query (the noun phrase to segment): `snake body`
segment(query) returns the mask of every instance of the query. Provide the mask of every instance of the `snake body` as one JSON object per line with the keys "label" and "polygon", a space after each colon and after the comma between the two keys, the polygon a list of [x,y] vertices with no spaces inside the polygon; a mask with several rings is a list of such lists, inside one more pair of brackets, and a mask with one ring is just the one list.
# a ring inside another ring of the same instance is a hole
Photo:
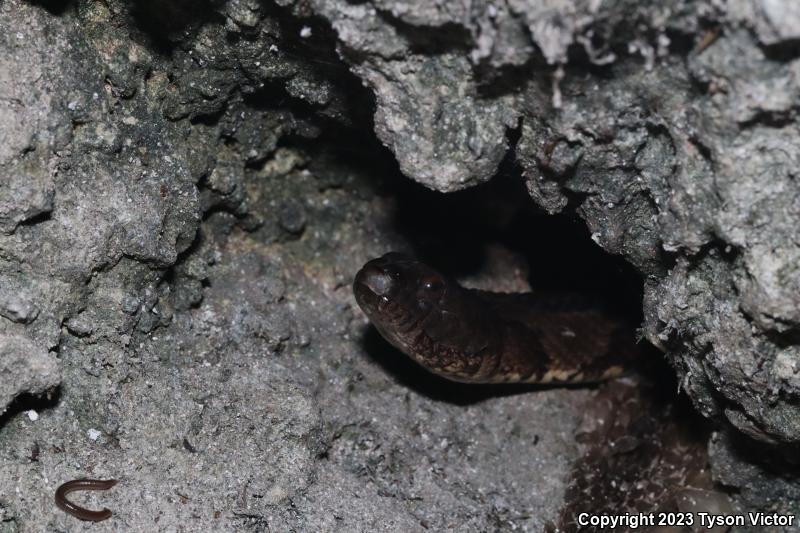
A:
{"label": "snake body", "polygon": [[422,262],[403,254],[391,252],[366,264],[356,275],[353,288],[358,304],[384,338],[429,371],[454,381],[477,383],[584,383],[604,380],[621,374],[626,364],[637,352],[634,332],[628,323],[585,295],[557,293],[496,293],[466,288]]}

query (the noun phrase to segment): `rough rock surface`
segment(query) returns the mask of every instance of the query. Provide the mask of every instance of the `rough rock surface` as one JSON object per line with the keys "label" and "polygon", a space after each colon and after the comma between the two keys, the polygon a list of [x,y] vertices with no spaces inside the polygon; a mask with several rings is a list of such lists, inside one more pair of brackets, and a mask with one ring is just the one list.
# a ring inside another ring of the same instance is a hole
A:
{"label": "rough rock surface", "polygon": [[[556,522],[581,448],[574,440],[593,395],[586,390],[551,390],[508,396],[441,384],[409,366],[372,335],[349,293],[350,276],[366,260],[391,248],[420,246],[401,224],[420,207],[396,201],[401,174],[437,191],[452,192],[488,181],[505,164],[521,171],[531,198],[545,213],[579,214],[598,246],[630,262],[645,279],[643,336],[666,352],[684,390],[700,413],[722,425],[708,447],[715,481],[735,490],[736,508],[799,512],[793,452],[800,443],[800,137],[796,120],[800,99],[799,11],[792,0],[669,1],[665,2],[534,0],[430,1],[418,0],[229,0],[194,2],[31,2],[0,0],[0,409],[0,524],[8,531],[81,530],[89,527],[54,509],[51,493],[60,482],[77,477],[120,477],[112,492],[86,497],[115,511],[108,530],[336,530],[543,530]],[[439,246],[479,239],[477,234],[456,236],[443,216]],[[494,210],[488,225],[506,217]]]}

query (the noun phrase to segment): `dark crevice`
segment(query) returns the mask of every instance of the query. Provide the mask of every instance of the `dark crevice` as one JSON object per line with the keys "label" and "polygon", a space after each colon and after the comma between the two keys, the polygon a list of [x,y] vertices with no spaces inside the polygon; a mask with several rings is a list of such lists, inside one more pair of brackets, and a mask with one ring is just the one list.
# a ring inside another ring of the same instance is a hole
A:
{"label": "dark crevice", "polygon": [[[259,88],[242,94],[243,103],[255,109],[289,110],[295,118],[323,128],[334,122],[349,125],[372,124],[372,114],[374,110],[374,96],[350,70],[337,54],[335,35],[327,22],[315,16],[301,21],[284,13],[282,9],[275,7],[269,8],[265,7],[266,11],[280,23],[282,39],[277,42],[277,56],[285,55],[304,63],[311,63],[322,76],[336,87],[332,101],[322,106],[314,104],[291,94],[286,88],[287,79],[277,79],[265,83]],[[300,37],[301,30],[306,26],[312,27],[311,36],[304,38]]]}
{"label": "dark crevice", "polygon": [[[718,237],[712,235],[707,242],[702,245],[698,251],[691,256],[691,263],[693,268],[700,266],[707,257],[721,257],[727,263],[731,264],[737,260],[741,255],[741,251],[738,246],[733,245]],[[731,286],[732,290],[736,290],[733,284]]]}
{"label": "dark crevice", "polygon": [[18,226],[33,226],[45,222],[52,220],[52,211],[44,211],[26,219],[19,222]]}
{"label": "dark crevice", "polygon": [[9,405],[4,413],[0,415],[0,430],[6,426],[10,420],[21,413],[32,410],[40,413],[55,407],[59,402],[61,395],[61,386],[41,395],[36,395],[28,393],[19,394]]}
{"label": "dark crevice", "polygon": [[180,0],[168,2],[164,2],[157,0],[141,0],[132,3],[130,14],[133,22],[144,35],[145,39],[154,51],[167,55],[173,51],[180,41],[185,41],[187,32],[191,33],[201,26],[206,23],[213,22],[224,25],[225,19],[216,10],[217,2],[213,0]]}
{"label": "dark crevice", "polygon": [[220,109],[209,113],[198,113],[190,118],[190,124],[196,124],[210,126],[216,125],[226,113],[227,109],[231,104],[231,99],[226,104],[221,106]]}
{"label": "dark crevice", "polygon": [[767,58],[773,61],[784,63],[787,63],[795,60],[800,57],[800,39],[784,39],[781,42],[769,45],[764,45],[761,47]]}
{"label": "dark crevice", "polygon": [[774,317],[769,317],[776,322],[783,325],[786,329],[782,331],[769,330],[765,331],[765,335],[771,343],[775,344],[778,349],[788,349],[794,346],[800,345],[800,327],[790,322]]}
{"label": "dark crevice", "polygon": [[[280,38],[276,38],[274,43],[278,49],[274,52],[278,57],[285,55],[301,63],[310,63],[330,79],[337,80],[340,76],[353,77],[348,66],[342,61],[337,52],[337,38],[336,33],[326,19],[313,13],[310,8],[303,8],[303,2],[298,2],[293,5],[293,10],[299,10],[301,18],[290,13],[289,8],[284,8],[270,1],[263,1],[261,7],[262,13],[278,25]],[[308,28],[312,33],[304,38],[303,28]]]}
{"label": "dark crevice", "polygon": [[473,46],[472,37],[468,29],[461,24],[446,22],[438,26],[411,24],[395,16],[391,12],[384,10],[378,10],[379,17],[392,26],[409,44],[409,49],[412,53],[423,54],[427,56],[444,54],[454,52],[465,54],[469,52]]}
{"label": "dark crevice", "polygon": [[642,285],[640,275],[622,258],[608,254],[592,241],[584,222],[573,210],[560,215],[545,215],[535,206],[529,196],[511,150],[499,169],[497,176],[487,183],[467,190],[448,194],[436,193],[410,181],[400,182],[397,193],[398,207],[395,225],[398,231],[405,236],[418,256],[455,277],[476,274],[485,262],[485,250],[488,245],[499,245],[525,258],[530,270],[530,284],[535,289],[557,289],[600,292],[616,303],[625,302],[633,316],[640,316]]}
{"label": "dark crevice", "polygon": [[796,120],[796,110],[792,109],[784,111],[769,111],[760,109],[753,117],[746,121],[738,124],[743,129],[751,128],[757,126],[763,126],[778,129],[793,125]]}
{"label": "dark crevice", "polygon": [[693,54],[701,53],[717,39],[721,36],[721,31],[720,27],[716,21],[707,21],[703,26],[703,32],[700,34],[684,32],[673,28],[668,29],[665,34],[670,41],[669,49],[672,54],[682,57],[687,57]]}
{"label": "dark crevice", "polygon": [[739,458],[742,463],[758,465],[771,475],[780,478],[791,481],[796,480],[800,475],[800,445],[783,443],[769,444],[755,440],[740,432],[728,430],[726,433],[733,452]]}
{"label": "dark crevice", "polygon": [[597,63],[589,54],[583,44],[577,43],[573,43],[568,47],[567,54],[567,64],[563,67],[567,76],[577,77],[578,79],[587,77],[587,74],[593,78],[599,80],[612,80],[617,77],[615,71],[621,68],[621,59],[627,59],[629,63],[633,58],[627,51],[622,49],[616,50],[612,47],[604,52],[615,54],[616,58],[614,62],[603,64]]}
{"label": "dark crevice", "polygon": [[550,89],[550,75],[545,73],[552,72],[552,66],[547,65],[540,53],[535,53],[526,62],[520,65],[505,65],[498,67],[480,64],[474,68],[478,95],[483,98],[494,99],[507,95],[517,94],[525,91],[531,83],[537,85],[541,93],[546,94]]}
{"label": "dark crevice", "polygon": [[75,0],[30,0],[31,4],[41,7],[54,16],[59,16],[74,8],[76,3]]}

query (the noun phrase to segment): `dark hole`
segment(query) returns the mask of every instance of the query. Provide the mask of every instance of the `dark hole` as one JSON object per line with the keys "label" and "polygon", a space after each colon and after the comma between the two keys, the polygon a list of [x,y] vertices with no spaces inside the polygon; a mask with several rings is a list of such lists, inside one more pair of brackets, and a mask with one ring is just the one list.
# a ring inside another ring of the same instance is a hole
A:
{"label": "dark hole", "polygon": [[37,5],[43,8],[53,15],[62,15],[75,4],[74,0],[31,0],[32,5]]}
{"label": "dark hole", "polygon": [[[450,276],[463,279],[486,270],[488,249],[498,246],[520,258],[529,271],[528,280],[533,291],[562,291],[587,293],[627,317],[635,328],[641,323],[642,278],[623,258],[610,255],[593,242],[584,222],[574,213],[552,216],[539,211],[528,196],[521,173],[509,162],[505,162],[496,176],[488,183],[463,191],[446,194],[435,192],[398,175],[389,182],[384,193],[395,197],[397,202],[394,230],[403,235],[413,254]],[[491,397],[517,394],[550,387],[529,384],[509,385],[482,385],[455,383],[431,374],[383,340],[376,330],[370,329],[364,339],[366,350],[383,368],[406,386],[430,397],[458,404],[469,404]],[[641,371],[654,376],[674,374],[658,351],[642,342],[643,351],[648,357],[643,362]],[[670,379],[659,379],[673,396],[675,389]],[[490,277],[506,275],[501,264]],[[513,264],[507,264],[508,275],[512,275]]]}
{"label": "dark hole", "polygon": [[0,428],[2,428],[12,419],[21,413],[32,410],[36,411],[40,413],[54,407],[58,404],[60,398],[61,392],[60,388],[56,388],[48,393],[40,395],[25,393],[19,395],[10,403],[7,409],[0,417]]}
{"label": "dark hole", "polygon": [[497,245],[524,259],[529,271],[528,280],[533,290],[556,290],[597,294],[636,322],[641,320],[642,280],[637,271],[621,257],[610,255],[594,242],[584,223],[575,212],[549,216],[538,209],[528,195],[523,178],[511,162],[505,162],[496,177],[487,183],[468,190],[447,194],[434,192],[407,180],[398,187],[397,230],[406,236],[416,255],[455,278],[476,274],[487,265],[487,249]]}

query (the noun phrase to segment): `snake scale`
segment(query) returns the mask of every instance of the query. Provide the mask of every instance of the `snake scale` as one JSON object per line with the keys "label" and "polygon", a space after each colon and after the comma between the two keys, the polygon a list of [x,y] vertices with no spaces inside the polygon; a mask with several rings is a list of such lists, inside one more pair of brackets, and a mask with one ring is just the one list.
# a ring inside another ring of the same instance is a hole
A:
{"label": "snake scale", "polygon": [[623,318],[611,312],[600,303],[580,293],[498,293],[466,288],[422,262],[404,254],[392,252],[365,264],[355,277],[353,289],[358,304],[384,338],[429,371],[454,381],[478,383],[585,383],[605,380],[622,374],[626,365],[638,352],[635,331]]}

